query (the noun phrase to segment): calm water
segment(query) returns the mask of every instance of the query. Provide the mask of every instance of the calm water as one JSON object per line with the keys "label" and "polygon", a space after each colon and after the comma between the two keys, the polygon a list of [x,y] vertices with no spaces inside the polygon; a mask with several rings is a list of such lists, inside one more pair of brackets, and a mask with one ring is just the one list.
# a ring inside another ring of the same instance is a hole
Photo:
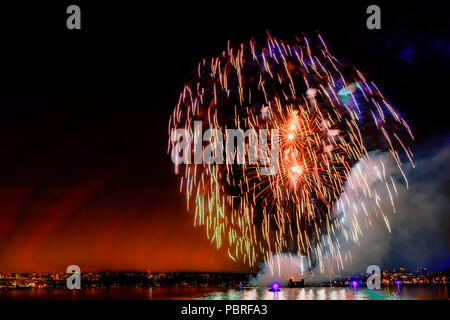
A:
{"label": "calm water", "polygon": [[259,300],[271,300],[275,299],[284,300],[398,300],[402,299],[411,300],[437,299],[448,300],[450,296],[446,285],[427,287],[401,287],[399,292],[396,288],[384,288],[380,290],[369,290],[365,288],[359,288],[355,291],[351,288],[284,288],[277,294],[270,292],[265,288],[254,288],[241,290],[217,288],[108,288],[84,289],[73,291],[65,289],[32,289],[10,290],[4,289],[0,290],[0,299],[51,300],[57,299],[104,300],[116,299],[149,300],[153,299],[160,300],[181,299],[238,300],[254,299]]}

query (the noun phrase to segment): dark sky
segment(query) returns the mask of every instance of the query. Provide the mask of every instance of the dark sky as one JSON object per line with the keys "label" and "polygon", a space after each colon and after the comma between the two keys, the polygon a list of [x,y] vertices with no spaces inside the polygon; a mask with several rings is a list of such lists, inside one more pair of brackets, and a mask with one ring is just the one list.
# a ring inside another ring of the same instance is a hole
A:
{"label": "dark sky", "polygon": [[159,7],[126,2],[119,4],[104,2],[91,3],[74,1],[80,4],[82,12],[82,31],[68,31],[65,27],[65,7],[73,3],[17,5],[2,9],[0,20],[1,47],[0,90],[0,271],[64,271],[69,264],[78,264],[83,270],[120,269],[184,270],[246,270],[245,266],[233,263],[226,255],[208,242],[202,230],[193,228],[192,216],[186,212],[184,196],[180,194],[167,150],[167,123],[179,93],[200,59],[225,49],[228,41],[245,41],[252,37],[263,42],[268,28],[274,36],[293,41],[294,36],[319,30],[335,56],[356,66],[378,85],[392,103],[409,120],[419,142],[448,134],[448,120],[444,114],[448,104],[448,84],[450,45],[449,8],[428,2],[394,6],[379,2],[382,12],[382,29],[374,31],[366,29],[367,3],[360,1],[340,3],[330,6],[322,3],[306,7],[300,0],[291,4],[277,1],[269,7],[259,1],[238,10],[230,5],[193,4]]}

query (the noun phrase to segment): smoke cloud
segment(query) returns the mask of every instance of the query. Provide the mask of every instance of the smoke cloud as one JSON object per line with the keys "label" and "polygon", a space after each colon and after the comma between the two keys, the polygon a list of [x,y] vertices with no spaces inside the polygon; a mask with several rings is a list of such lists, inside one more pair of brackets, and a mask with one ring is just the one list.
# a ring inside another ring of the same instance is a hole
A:
{"label": "smoke cloud", "polygon": [[[355,273],[364,273],[369,265],[375,264],[382,268],[405,267],[414,272],[418,266],[425,266],[430,269],[443,270],[450,268],[450,213],[449,209],[450,185],[450,144],[446,141],[435,148],[420,147],[415,151],[414,165],[404,163],[403,169],[407,177],[408,183],[398,171],[398,167],[387,153],[372,153],[369,159],[363,159],[353,167],[350,176],[338,201],[333,209],[333,214],[341,220],[348,232],[346,236],[342,231],[339,236],[341,259],[340,266],[336,266],[336,261],[324,259],[309,269],[307,258],[285,253],[273,256],[271,260],[260,266],[260,272],[251,282],[256,285],[268,285],[274,281],[285,283],[291,278],[298,279],[305,278],[307,282],[324,281]],[[365,176],[367,182],[375,192],[376,196],[363,194],[358,186],[360,176]],[[372,212],[370,218],[366,214],[360,203],[364,203],[365,209]],[[323,251],[330,253],[330,249],[325,246]],[[437,145],[433,142],[427,145]]]}

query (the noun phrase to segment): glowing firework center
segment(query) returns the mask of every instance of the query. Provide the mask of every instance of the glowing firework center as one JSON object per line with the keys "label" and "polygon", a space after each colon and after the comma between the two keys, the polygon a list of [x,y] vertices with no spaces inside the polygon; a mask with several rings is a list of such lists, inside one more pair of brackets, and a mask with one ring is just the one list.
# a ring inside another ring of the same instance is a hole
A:
{"label": "glowing firework center", "polygon": [[[342,64],[330,54],[320,35],[313,46],[304,38],[290,44],[269,36],[266,46],[260,46],[254,40],[235,46],[230,46],[218,56],[203,60],[198,65],[196,77],[184,87],[169,122],[169,147],[180,181],[180,190],[186,193],[187,209],[194,211],[194,225],[204,226],[207,236],[219,248],[226,245],[229,257],[253,265],[260,261],[268,261],[273,254],[285,252],[308,256],[310,267],[314,262],[335,261],[339,269],[343,259],[339,247],[340,235],[344,234],[346,241],[356,241],[361,234],[358,219],[362,216],[367,219],[379,209],[366,207],[360,210],[348,203],[347,213],[354,222],[350,228],[332,212],[349,178],[352,166],[364,159],[370,159],[370,151],[376,150],[389,151],[405,181],[400,154],[404,155],[411,160],[412,154],[408,146],[413,137],[407,124],[385,99],[374,83],[370,82],[354,67]],[[364,175],[351,185],[366,198],[378,201],[379,193],[375,192],[365,179],[372,172],[391,190],[395,189],[393,177],[377,172],[367,165]],[[209,128],[202,134],[202,127]]]}

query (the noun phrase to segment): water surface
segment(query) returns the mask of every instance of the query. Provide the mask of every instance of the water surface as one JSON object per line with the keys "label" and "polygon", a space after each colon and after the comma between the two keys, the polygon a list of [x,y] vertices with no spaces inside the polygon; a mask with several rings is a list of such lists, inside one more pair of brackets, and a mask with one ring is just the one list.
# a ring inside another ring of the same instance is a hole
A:
{"label": "water surface", "polygon": [[0,290],[0,300],[108,300],[165,300],[180,299],[231,300],[353,300],[427,300],[434,299],[445,300],[449,299],[448,289],[446,285],[425,287],[401,287],[399,291],[396,287],[385,288],[378,290],[370,290],[358,287],[356,291],[351,288],[344,288],[340,287],[334,288],[322,287],[300,288],[284,288],[278,293],[269,292],[267,288],[232,289],[222,288],[193,288],[187,287],[143,288],[89,288],[78,290],[69,290],[64,288],[52,289],[4,289]]}

